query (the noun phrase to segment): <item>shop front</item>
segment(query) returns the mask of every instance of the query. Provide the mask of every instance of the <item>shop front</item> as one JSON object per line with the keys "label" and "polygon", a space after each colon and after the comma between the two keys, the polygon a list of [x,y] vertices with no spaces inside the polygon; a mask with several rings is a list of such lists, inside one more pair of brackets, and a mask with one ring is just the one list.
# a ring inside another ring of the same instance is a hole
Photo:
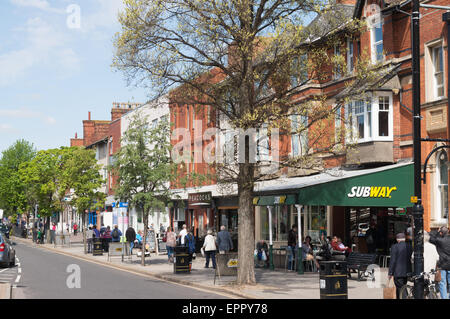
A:
{"label": "shop front", "polygon": [[212,192],[205,192],[203,193],[192,193],[188,194],[188,212],[187,225],[193,228],[193,232],[194,236],[198,239],[205,237],[209,227],[214,224],[214,218],[212,206]]}
{"label": "shop front", "polygon": [[[331,235],[341,237],[346,245],[353,245],[356,250],[362,252],[370,252],[382,254],[387,254],[390,247],[394,240],[396,233],[404,231],[411,226],[410,209],[411,204],[410,200],[414,193],[413,188],[413,164],[398,164],[377,169],[363,170],[350,177],[338,178],[299,189],[298,204],[310,206],[323,205],[328,206],[331,211],[330,225]],[[366,239],[370,233],[370,241]]]}

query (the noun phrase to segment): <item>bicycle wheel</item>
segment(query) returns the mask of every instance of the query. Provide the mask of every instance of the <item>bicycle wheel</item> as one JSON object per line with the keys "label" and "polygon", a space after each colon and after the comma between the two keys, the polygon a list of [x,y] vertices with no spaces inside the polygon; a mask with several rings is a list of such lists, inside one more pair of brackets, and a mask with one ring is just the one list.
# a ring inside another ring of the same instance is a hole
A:
{"label": "bicycle wheel", "polygon": [[439,295],[436,291],[432,290],[428,291],[425,297],[425,299],[440,299]]}
{"label": "bicycle wheel", "polygon": [[414,299],[413,290],[413,286],[409,285],[404,285],[400,290],[400,291],[399,295],[400,299]]}

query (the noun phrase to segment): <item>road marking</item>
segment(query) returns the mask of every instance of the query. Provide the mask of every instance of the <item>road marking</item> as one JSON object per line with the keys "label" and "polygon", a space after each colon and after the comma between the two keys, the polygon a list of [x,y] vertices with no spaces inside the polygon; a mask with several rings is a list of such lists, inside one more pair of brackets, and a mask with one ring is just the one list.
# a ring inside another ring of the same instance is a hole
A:
{"label": "road marking", "polygon": [[17,285],[13,285],[12,288],[15,289],[17,288]]}
{"label": "road marking", "polygon": [[17,283],[20,281],[21,275],[18,275],[18,276],[15,281]]}
{"label": "road marking", "polygon": [[7,268],[5,269],[0,271],[0,273],[1,273],[10,269]]}
{"label": "road marking", "polygon": [[18,268],[18,273],[20,274],[22,272],[21,268]]}

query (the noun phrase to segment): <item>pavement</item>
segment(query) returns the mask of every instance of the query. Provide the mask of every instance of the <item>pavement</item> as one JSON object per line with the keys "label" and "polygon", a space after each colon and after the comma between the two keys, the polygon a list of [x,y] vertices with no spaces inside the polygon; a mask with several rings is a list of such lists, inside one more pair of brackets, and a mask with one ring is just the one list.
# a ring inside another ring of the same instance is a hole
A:
{"label": "pavement", "polygon": [[[107,252],[100,256],[94,256],[90,254],[85,254],[81,236],[72,237],[70,247],[55,246],[51,244],[42,244],[38,245],[40,249],[44,249],[108,267],[156,278],[166,281],[196,288],[237,298],[252,299],[320,299],[319,273],[305,272],[301,275],[295,272],[287,272],[283,269],[272,270],[260,268],[255,268],[256,285],[235,285],[236,276],[223,277],[214,283],[214,268],[204,268],[205,258],[198,254],[192,265],[192,271],[188,274],[173,274],[173,264],[168,262],[167,254],[158,255],[154,253],[146,260],[146,266],[140,265],[140,257],[133,255],[130,261],[126,259],[122,262],[120,257],[115,257],[108,261]],[[376,272],[376,281],[356,280],[356,274],[352,274],[353,279],[347,280],[348,290],[348,299],[383,299],[383,288],[387,280],[387,268],[378,268]],[[24,243],[30,246],[38,246],[29,239],[13,237],[14,241]]]}

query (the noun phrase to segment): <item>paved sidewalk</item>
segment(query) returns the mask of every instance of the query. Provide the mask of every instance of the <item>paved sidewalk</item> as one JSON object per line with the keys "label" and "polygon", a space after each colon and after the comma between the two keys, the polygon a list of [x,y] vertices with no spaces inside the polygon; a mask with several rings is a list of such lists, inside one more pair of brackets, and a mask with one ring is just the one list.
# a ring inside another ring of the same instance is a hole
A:
{"label": "paved sidewalk", "polygon": [[[193,262],[191,274],[174,275],[173,270],[173,264],[169,263],[166,254],[157,255],[153,253],[150,258],[146,258],[146,267],[140,266],[140,257],[133,255],[131,261],[126,260],[122,263],[120,257],[111,258],[111,262],[107,262],[107,252],[102,256],[94,256],[90,254],[84,254],[84,248],[81,242],[73,244],[69,247],[55,247],[51,244],[44,244],[39,247],[97,263],[107,266],[142,274],[177,283],[216,292],[223,292],[236,298],[257,299],[320,299],[319,274],[307,272],[302,275],[292,272],[286,272],[280,268],[274,271],[257,268],[255,270],[257,284],[253,286],[247,286],[239,287],[233,284],[234,277],[224,277],[214,285],[214,268],[204,269],[205,259],[198,255]],[[359,282],[355,279],[348,280],[348,299],[383,299],[383,286],[387,279],[387,270],[382,267],[379,278],[375,282],[363,280]],[[14,238],[15,241],[35,246],[31,239]],[[379,288],[369,288],[378,284]],[[352,278],[356,278],[356,274],[352,274]]]}

